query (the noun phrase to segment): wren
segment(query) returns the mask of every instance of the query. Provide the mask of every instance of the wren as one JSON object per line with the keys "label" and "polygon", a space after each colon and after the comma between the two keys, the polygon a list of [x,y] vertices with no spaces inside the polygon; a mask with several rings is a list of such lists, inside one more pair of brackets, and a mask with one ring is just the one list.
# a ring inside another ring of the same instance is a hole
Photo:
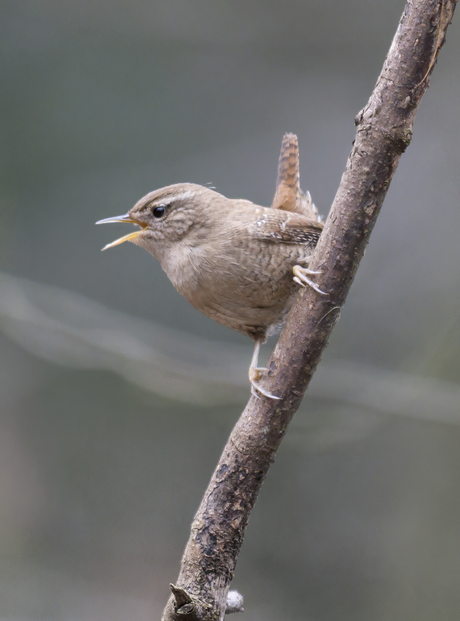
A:
{"label": "wren", "polygon": [[256,342],[249,372],[252,393],[278,399],[258,384],[264,369],[257,366],[260,345],[270,336],[279,331],[293,303],[298,285],[309,285],[319,293],[323,293],[309,276],[319,273],[307,269],[322,230],[323,225],[309,193],[301,193],[299,182],[299,157],[297,136],[287,133],[283,139],[279,161],[276,191],[271,207],[263,207],[242,199],[229,199],[210,188],[190,183],[180,183],[156,190],[141,198],[127,214],[102,220],[96,224],[120,222],[135,224],[141,228],[105,246],[102,250],[130,241],[145,249],[157,258],[173,285],[195,308],[221,324],[251,337]]}

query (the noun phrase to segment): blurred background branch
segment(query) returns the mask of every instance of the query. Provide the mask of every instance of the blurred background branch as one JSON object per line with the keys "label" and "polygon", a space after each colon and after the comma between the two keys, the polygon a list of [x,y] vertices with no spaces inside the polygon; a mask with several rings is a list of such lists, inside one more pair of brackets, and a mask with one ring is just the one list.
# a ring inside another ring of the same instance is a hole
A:
{"label": "blurred background branch", "polygon": [[[250,346],[215,341],[149,322],[109,308],[73,292],[16,277],[0,272],[0,331],[34,355],[54,363],[72,368],[109,370],[145,390],[170,399],[207,406],[241,404],[247,396],[248,388],[245,364]],[[317,399],[327,399],[371,409],[383,416],[400,416],[429,421],[435,424],[460,425],[460,384],[399,372],[342,359],[327,362],[318,369],[309,391],[310,396]]]}

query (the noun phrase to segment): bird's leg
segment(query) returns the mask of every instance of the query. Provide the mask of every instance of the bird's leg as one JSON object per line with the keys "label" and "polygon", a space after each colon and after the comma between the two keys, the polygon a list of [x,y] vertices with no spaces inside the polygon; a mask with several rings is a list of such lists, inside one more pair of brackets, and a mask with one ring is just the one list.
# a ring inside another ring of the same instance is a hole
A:
{"label": "bird's leg", "polygon": [[259,393],[269,398],[277,400],[281,398],[272,394],[261,387],[258,382],[262,377],[264,371],[267,371],[267,369],[263,367],[258,367],[258,359],[261,343],[260,339],[255,342],[255,346],[249,370],[249,378],[251,385],[251,392],[255,397],[259,398],[258,392]]}

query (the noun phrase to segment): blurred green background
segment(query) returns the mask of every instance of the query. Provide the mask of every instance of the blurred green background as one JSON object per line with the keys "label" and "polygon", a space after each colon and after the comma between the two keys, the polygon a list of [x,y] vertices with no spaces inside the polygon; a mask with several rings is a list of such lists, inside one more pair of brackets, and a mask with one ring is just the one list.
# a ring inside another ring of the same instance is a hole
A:
{"label": "blurred green background", "polygon": [[[333,199],[354,137],[353,119],[371,94],[405,2],[265,0],[72,1],[9,0],[0,2],[1,108],[0,271],[0,620],[77,620],[158,619],[168,596],[168,583],[176,579],[191,520],[223,446],[248,396],[247,371],[253,344],[201,315],[177,294],[149,254],[128,244],[101,254],[99,248],[127,230],[93,226],[96,220],[125,212],[146,192],[174,182],[212,183],[223,194],[269,205],[273,194],[280,141],[285,130],[298,133],[301,151],[301,181],[325,216]],[[458,620],[460,613],[460,394],[459,28],[454,22],[416,119],[414,138],[397,171],[370,244],[322,364],[278,454],[251,519],[232,585],[245,595],[245,620],[304,618],[310,620]]]}

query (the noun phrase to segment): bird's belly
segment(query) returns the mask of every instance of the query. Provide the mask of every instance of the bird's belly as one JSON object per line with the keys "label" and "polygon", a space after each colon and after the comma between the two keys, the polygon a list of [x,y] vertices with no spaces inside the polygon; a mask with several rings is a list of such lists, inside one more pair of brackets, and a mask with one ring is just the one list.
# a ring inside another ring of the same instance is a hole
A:
{"label": "bird's belly", "polygon": [[175,261],[176,270],[168,269],[170,262],[162,260],[162,265],[176,289],[198,310],[219,323],[256,339],[264,340],[266,336],[276,332],[281,325],[292,304],[297,287],[293,280],[293,267],[305,252],[303,246],[279,244],[273,247],[266,244],[254,244],[248,249],[246,244],[233,240],[231,252],[227,246],[213,248],[213,252],[200,252],[196,249],[183,256],[182,262]]}
{"label": "bird's belly", "polygon": [[192,291],[182,292],[194,307],[219,323],[256,339],[264,340],[266,336],[277,331],[277,327],[281,325],[292,304],[294,293],[296,289],[292,274],[292,267],[264,278],[259,271],[239,273],[235,270],[228,274],[227,278],[217,283],[214,277],[209,283],[206,278],[202,278]]}

